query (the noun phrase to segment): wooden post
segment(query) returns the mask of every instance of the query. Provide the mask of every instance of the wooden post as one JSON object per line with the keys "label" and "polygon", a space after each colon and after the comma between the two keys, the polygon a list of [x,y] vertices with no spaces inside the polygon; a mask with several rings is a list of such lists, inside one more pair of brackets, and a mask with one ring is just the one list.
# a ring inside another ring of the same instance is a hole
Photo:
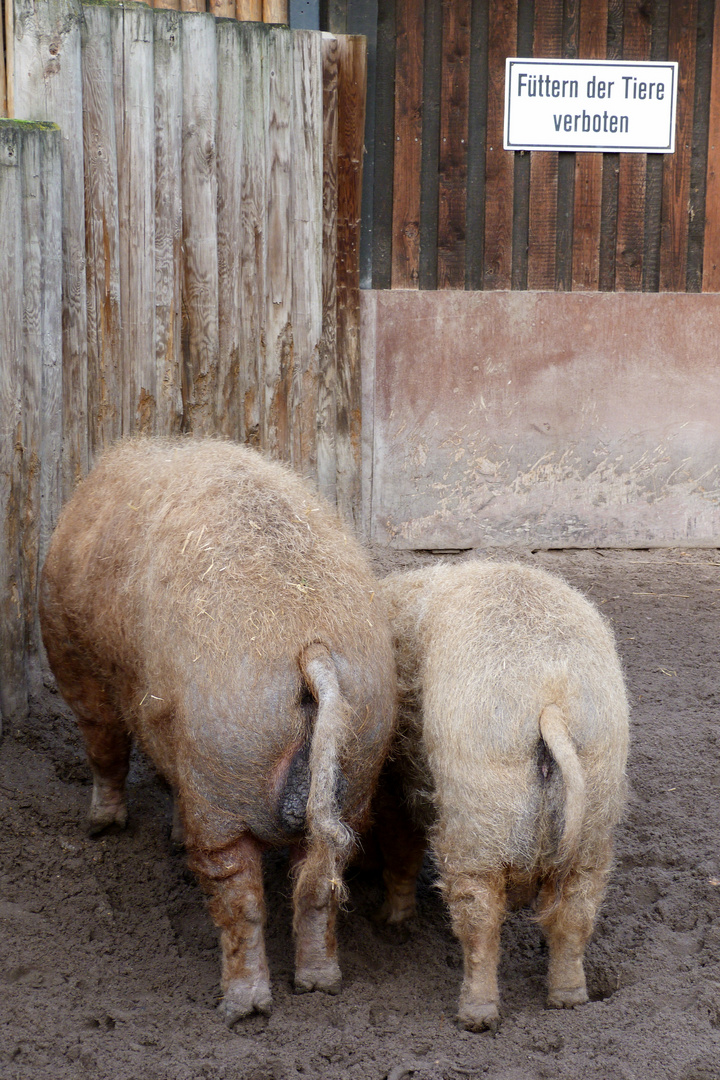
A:
{"label": "wooden post", "polygon": [[322,39],[323,81],[323,225],[322,248],[322,335],[319,352],[317,433],[318,487],[332,504],[336,501],[337,491],[336,426],[337,302],[337,258],[338,228],[337,213],[338,191],[338,81],[339,45],[337,37],[325,34]]}
{"label": "wooden post", "polygon": [[292,137],[292,169],[294,233],[292,274],[293,282],[292,317],[295,358],[290,414],[292,418],[291,462],[299,472],[317,482],[317,436],[319,348],[322,331],[322,233],[323,217],[322,194],[323,164],[322,63],[320,34],[310,31],[296,31],[293,35],[294,79]]}
{"label": "wooden post", "polygon": [[181,3],[180,0],[154,0],[152,6],[157,9],[164,9],[180,11],[181,7]]}
{"label": "wooden post", "polygon": [[4,84],[5,92],[5,108],[4,115],[10,118],[15,117],[14,104],[15,95],[14,88],[14,0],[4,0],[4,32],[5,54],[4,58],[5,78]]}
{"label": "wooden post", "polygon": [[260,445],[261,417],[264,413],[264,365],[267,311],[265,303],[266,287],[266,130],[265,126],[267,89],[266,67],[269,30],[261,25],[240,24],[240,34],[243,112],[241,133],[242,137],[240,272],[241,284],[241,333],[243,345],[240,380],[244,387],[244,422],[245,441],[256,447]]}
{"label": "wooden post", "polygon": [[4,7],[0,3],[0,118],[7,117],[7,84],[6,77],[4,19]]}
{"label": "wooden post", "polygon": [[21,505],[23,350],[23,259],[22,226],[22,175],[20,165],[24,132],[7,121],[0,121],[0,219],[3,225],[0,231],[0,416],[0,588],[0,722],[21,719],[27,714],[27,686],[26,653],[23,629],[24,606],[20,527]]}
{"label": "wooden post", "polygon": [[223,17],[226,18],[235,18],[235,11],[236,5],[235,0],[209,0],[209,11],[217,18]]}
{"label": "wooden post", "polygon": [[205,13],[207,9],[206,6],[206,0],[181,0],[181,11],[189,13]]}
{"label": "wooden post", "polygon": [[236,0],[236,18],[240,21],[248,21],[263,22],[262,0]]}
{"label": "wooden post", "polygon": [[219,337],[218,312],[216,126],[217,114],[217,61],[214,18],[208,14],[185,18],[183,22],[183,119],[182,184],[184,261],[184,317],[186,321],[186,335],[183,341],[183,431],[208,435],[214,431]]}
{"label": "wooden post", "polygon": [[35,126],[23,134],[20,167],[22,181],[23,301],[22,432],[20,538],[24,609],[23,617],[25,647],[29,654],[37,653],[40,647],[40,632],[38,615],[38,587],[40,566],[60,509],[60,471],[62,402],[60,377],[62,357],[61,317],[62,270],[60,130],[56,125]]}
{"label": "wooden post", "polygon": [[265,23],[288,25],[289,21],[288,12],[288,0],[263,0],[262,7],[262,18]]}
{"label": "wooden post", "polygon": [[178,12],[169,10],[162,12],[156,11],[154,21],[155,143],[155,354],[158,380],[157,429],[160,435],[174,435],[180,432],[182,417],[181,372],[182,368],[181,327],[182,295],[182,34],[185,20]]}
{"label": "wooden post", "polygon": [[293,68],[291,35],[289,29],[271,28],[268,39],[268,91],[266,129],[267,133],[267,307],[265,373],[265,409],[262,432],[264,448],[283,460],[290,459],[290,423],[289,410],[293,377],[293,342],[291,321],[293,221],[291,198],[291,137]]}
{"label": "wooden post", "polygon": [[111,7],[116,133],[118,160],[118,194],[120,233],[120,303],[122,327],[122,364],[123,368],[122,433],[155,433],[158,389],[155,356],[155,266],[155,146],[154,109],[147,104],[154,101],[153,52],[153,12],[143,4]]}
{"label": "wooden post", "polygon": [[23,32],[15,41],[14,71],[15,113],[18,119],[58,122],[62,134],[63,278],[63,495],[68,497],[77,481],[86,473],[88,465],[87,378],[87,295],[85,271],[85,222],[82,135],[81,25],[83,16],[80,0],[56,0],[52,3],[36,3],[32,0],[14,0],[16,21],[22,20]]}
{"label": "wooden post", "polygon": [[86,4],[82,37],[83,97],[87,271],[89,457],[91,465],[99,453],[114,442],[122,433],[122,408],[123,378],[121,344],[120,288],[120,226],[118,214],[118,165],[116,147],[116,121],[113,91],[112,24],[110,8],[104,5]]}
{"label": "wooden post", "polygon": [[359,531],[361,526],[361,408],[359,257],[366,84],[366,38],[358,36],[341,36],[339,42],[338,91],[337,305],[336,453],[337,457],[337,505],[341,515]]}
{"label": "wooden post", "polygon": [[217,431],[237,441],[244,441],[244,398],[246,392],[242,327],[242,184],[243,148],[242,127],[244,111],[243,98],[244,83],[241,56],[241,27],[237,21],[224,21],[217,25],[218,80],[217,171],[218,195],[218,259],[219,349],[217,385]]}

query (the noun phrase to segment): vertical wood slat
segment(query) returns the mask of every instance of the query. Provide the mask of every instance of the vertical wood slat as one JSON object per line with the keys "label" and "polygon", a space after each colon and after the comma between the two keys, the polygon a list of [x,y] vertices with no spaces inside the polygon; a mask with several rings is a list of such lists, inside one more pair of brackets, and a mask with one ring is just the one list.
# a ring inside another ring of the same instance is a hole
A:
{"label": "vertical wood slat", "polygon": [[180,0],[153,0],[152,5],[155,9],[163,10],[161,9],[180,11],[181,9],[181,5]]}
{"label": "vertical wood slat", "polygon": [[322,238],[323,216],[322,192],[323,170],[322,61],[320,35],[311,31],[296,31],[293,36],[294,87],[293,92],[292,156],[293,212],[294,221],[292,318],[295,358],[291,405],[292,427],[291,462],[301,474],[317,482],[317,430],[319,349],[322,332]]}
{"label": "vertical wood slat", "polygon": [[[183,303],[183,430],[198,435],[211,434],[214,429],[219,338],[218,309],[216,124],[217,120],[217,55],[215,45],[215,21],[213,15],[200,15],[183,19],[183,98],[182,187],[184,262]],[[191,71],[204,73],[202,79],[188,77]]]}
{"label": "vertical wood slat", "polygon": [[235,18],[235,0],[209,0],[208,9],[216,18]]}
{"label": "vertical wood slat", "polygon": [[20,165],[22,184],[23,273],[22,278],[23,314],[21,508],[20,528],[24,607],[25,645],[29,653],[37,653],[41,641],[38,614],[39,572],[60,507],[60,474],[62,395],[61,283],[62,275],[60,130],[56,126],[50,130],[36,127],[25,134]]}
{"label": "vertical wood slat", "polygon": [[[619,161],[615,288],[619,291],[638,290],[642,289],[644,252],[645,198],[647,161],[647,154],[621,154]],[[647,12],[629,0],[625,0],[624,13],[623,58],[627,60],[648,60],[650,55],[651,28]]]}
{"label": "vertical wood slat", "polygon": [[[575,181],[573,227],[573,256],[572,289],[578,291],[597,290],[599,286],[600,266],[600,234],[602,199],[603,154],[577,153],[575,164]],[[603,59],[606,54],[608,8],[606,0],[580,0],[580,14],[578,56],[582,59]]]}
{"label": "vertical wood slat", "polygon": [[692,90],[694,82],[696,39],[696,0],[686,0],[685,4],[671,4],[668,40],[668,59],[679,61],[676,146],[674,155],[664,155],[661,231],[660,270],[659,291],[684,291],[686,278],[689,188],[693,115],[693,97]]}
{"label": "vertical wood slat", "polygon": [[243,78],[241,62],[240,27],[236,21],[223,21],[216,27],[218,76],[217,168],[218,204],[217,220],[218,292],[218,362],[216,411],[218,432],[237,441],[244,441],[244,398],[246,389],[241,361],[243,348],[242,335],[241,259],[242,255],[242,185],[238,182],[242,174],[242,154]]}
{"label": "vertical wood slat", "polygon": [[266,208],[265,129],[267,87],[266,76],[268,31],[259,27],[240,24],[240,37],[242,81],[241,91],[245,108],[241,120],[241,233],[240,248],[242,365],[240,379],[244,386],[243,420],[246,441],[255,446],[260,446],[261,417],[264,413],[264,388],[263,384],[266,311],[264,300],[266,289]]}
{"label": "vertical wood slat", "polygon": [[267,319],[265,363],[265,410],[263,420],[263,445],[271,454],[285,460],[290,459],[290,424],[289,409],[292,393],[293,371],[293,344],[291,318],[292,292],[292,268],[291,251],[293,243],[291,192],[291,137],[293,72],[291,36],[288,30],[272,27],[268,37],[267,154]]}
{"label": "vertical wood slat", "polygon": [[155,12],[154,23],[155,147],[155,351],[157,378],[157,429],[159,434],[175,435],[180,432],[182,421],[182,391],[181,387],[182,351],[181,345],[182,275],[182,37],[183,19],[176,9]]}
{"label": "vertical wood slat", "polygon": [[[557,151],[532,151],[530,159],[530,194],[528,248],[528,289],[551,289],[555,288],[557,227],[558,157]],[[563,6],[562,0],[547,0],[542,5],[536,5],[533,47],[533,55],[542,58],[559,58],[561,51]]]}
{"label": "vertical wood slat", "polygon": [[158,385],[155,356],[155,145],[154,110],[149,109],[147,103],[154,100],[154,27],[152,11],[143,5],[111,8],[117,156],[117,181],[120,233],[120,307],[122,328],[121,349],[123,370],[122,391],[122,433],[152,434],[156,432]]}
{"label": "vertical wood slat", "polygon": [[4,10],[4,43],[5,53],[4,57],[5,79],[5,115],[10,118],[15,117],[14,58],[14,34],[13,30],[14,20],[14,0],[4,0],[3,6]]}
{"label": "vertical wood slat", "polygon": [[236,18],[241,21],[249,21],[262,22],[263,18],[262,6],[262,0],[236,0]]}
{"label": "vertical wood slat", "polygon": [[339,39],[338,90],[338,177],[337,218],[338,255],[336,268],[337,284],[337,354],[336,408],[337,507],[341,515],[359,531],[361,527],[361,434],[360,321],[360,296],[359,265],[364,127],[366,90],[366,39],[360,36],[346,35]]}
{"label": "vertical wood slat", "polygon": [[289,20],[288,17],[288,0],[263,0],[262,11],[262,17],[264,22],[268,24],[276,24],[287,25]]}
{"label": "vertical wood slat", "polygon": [[418,287],[420,251],[420,184],[422,159],[424,7],[423,0],[396,0],[395,99],[395,127],[392,226],[392,271],[391,284],[393,288]]}
{"label": "vertical wood slat", "polygon": [[464,287],[465,271],[466,198],[467,169],[471,10],[470,0],[456,0],[443,6],[443,33],[440,124],[438,239],[438,288],[460,288]]}
{"label": "vertical wood slat", "polygon": [[22,174],[20,165],[25,133],[5,122],[0,122],[0,219],[3,223],[0,235],[0,412],[0,730],[4,721],[22,719],[27,713],[26,659],[23,619],[24,609],[20,517],[22,503],[21,480],[22,445],[23,303]]}
{"label": "vertical wood slat", "polygon": [[[23,34],[15,40],[14,71],[14,108],[17,119],[55,121],[62,117],[63,257],[63,491],[66,498],[88,469],[87,381],[87,325],[85,259],[85,228],[82,144],[81,6],[78,0],[54,0],[53,4],[37,4],[30,0],[14,0],[15,20],[23,21]],[[54,58],[52,64],[47,63],[47,56]]]}
{"label": "vertical wood slat", "polygon": [[5,53],[5,4],[3,1],[0,5],[0,118],[8,117],[7,104],[7,87]]}
{"label": "vertical wood slat", "polygon": [[712,63],[710,109],[708,128],[708,152],[705,206],[706,205],[704,239],[702,291],[707,292],[720,292],[720,214],[717,210],[720,205],[720,5],[716,4],[713,31],[713,59]]}
{"label": "vertical wood slat", "polygon": [[423,108],[419,237],[419,288],[424,289],[437,289],[438,246],[440,117],[442,62],[442,37],[443,7],[442,0],[426,0],[424,13],[423,46],[422,104]]}
{"label": "vertical wood slat", "polygon": [[472,3],[468,113],[470,118],[468,134],[465,269],[465,289],[480,289],[482,285],[482,276],[484,236],[485,163],[487,116],[487,88],[488,0]]}
{"label": "vertical wood slat", "polygon": [[693,98],[693,119],[691,141],[691,159],[689,175],[687,258],[685,292],[702,292],[702,272],[705,216],[707,207],[706,200],[706,188],[711,74],[712,70],[713,28],[716,12],[716,0],[697,0],[696,47]]}
{"label": "vertical wood slat", "polygon": [[378,289],[391,287],[392,271],[392,227],[393,205],[395,81],[395,0],[386,0],[378,9],[376,71],[375,115],[375,146],[372,245],[372,287]]}
{"label": "vertical wood slat", "polygon": [[322,335],[319,354],[317,436],[318,487],[331,502],[335,502],[337,490],[336,425],[335,392],[337,375],[337,273],[338,229],[337,211],[338,195],[338,89],[339,43],[336,37],[324,33],[322,41],[323,83],[323,154]]}
{"label": "vertical wood slat", "polygon": [[83,137],[87,270],[88,416],[89,459],[91,464],[98,453],[115,441],[122,432],[122,373],[120,293],[120,256],[115,109],[113,93],[112,44],[112,21],[109,7],[88,4],[85,9],[82,36],[83,108]]}
{"label": "vertical wood slat", "polygon": [[512,247],[513,209],[511,193],[513,188],[514,156],[503,151],[505,59],[514,54],[517,37],[517,0],[500,0],[490,5],[488,31],[488,96],[487,119],[485,231],[484,270],[484,287],[488,289],[509,289],[512,281]]}

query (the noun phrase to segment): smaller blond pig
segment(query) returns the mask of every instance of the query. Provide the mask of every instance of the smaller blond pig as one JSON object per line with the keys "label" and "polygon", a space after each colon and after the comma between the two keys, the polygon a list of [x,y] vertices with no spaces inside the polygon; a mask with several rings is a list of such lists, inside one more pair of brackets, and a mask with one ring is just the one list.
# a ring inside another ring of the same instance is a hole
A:
{"label": "smaller blond pig", "polygon": [[613,829],[624,810],[629,707],[611,628],[587,599],[555,576],[523,565],[467,562],[390,575],[380,584],[395,636],[401,698],[398,734],[378,804],[377,827],[386,858],[384,918],[397,923],[414,913],[415,880],[423,855],[425,829],[439,865],[440,883],[465,960],[458,1019],[469,1030],[497,1029],[500,1014],[497,975],[501,926],[509,902],[531,903],[549,945],[548,1004],[562,1009],[588,1001],[583,959],[611,866]]}

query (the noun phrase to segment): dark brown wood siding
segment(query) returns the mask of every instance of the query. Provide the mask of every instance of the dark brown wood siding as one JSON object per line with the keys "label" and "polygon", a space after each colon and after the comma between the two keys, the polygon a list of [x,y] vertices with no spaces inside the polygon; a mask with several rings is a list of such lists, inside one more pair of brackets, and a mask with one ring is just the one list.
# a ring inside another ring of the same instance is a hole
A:
{"label": "dark brown wood siding", "polygon": [[[719,21],[713,0],[488,0],[379,0],[376,86],[372,285],[377,288],[547,289],[585,291],[718,291],[720,279],[717,215],[705,211],[720,186],[720,61]],[[510,56],[679,61],[676,152],[671,155],[511,152],[502,149],[505,61]]]}

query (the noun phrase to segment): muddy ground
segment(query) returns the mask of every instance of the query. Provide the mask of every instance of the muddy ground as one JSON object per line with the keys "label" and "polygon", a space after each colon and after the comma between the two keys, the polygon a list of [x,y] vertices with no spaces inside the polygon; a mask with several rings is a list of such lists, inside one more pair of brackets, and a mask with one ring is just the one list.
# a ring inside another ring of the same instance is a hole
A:
{"label": "muddy ground", "polygon": [[[715,551],[526,553],[524,560],[556,570],[594,599],[614,624],[632,701],[631,795],[625,822],[617,837],[617,864],[586,960],[591,1003],[571,1012],[544,1009],[545,947],[527,912],[511,915],[504,928],[501,979],[504,1021],[497,1036],[458,1031],[454,1018],[462,961],[428,865],[420,891],[420,919],[398,933],[376,928],[372,917],[382,898],[379,876],[367,870],[350,874],[351,899],[340,928],[343,991],[339,997],[293,994],[289,891],[283,854],[267,859],[268,945],[275,1005],[270,1018],[257,1016],[228,1031],[216,1016],[220,953],[203,897],[169,840],[170,796],[147,763],[136,755],[129,782],[129,831],[90,841],[83,830],[91,790],[81,742],[48,676],[38,684],[29,721],[6,729],[0,753],[0,1072],[5,1080],[90,1078],[120,1080],[385,1080],[433,1080],[566,1078],[576,1080],[720,1080],[720,553]],[[378,572],[428,561],[432,556],[376,552]]]}

